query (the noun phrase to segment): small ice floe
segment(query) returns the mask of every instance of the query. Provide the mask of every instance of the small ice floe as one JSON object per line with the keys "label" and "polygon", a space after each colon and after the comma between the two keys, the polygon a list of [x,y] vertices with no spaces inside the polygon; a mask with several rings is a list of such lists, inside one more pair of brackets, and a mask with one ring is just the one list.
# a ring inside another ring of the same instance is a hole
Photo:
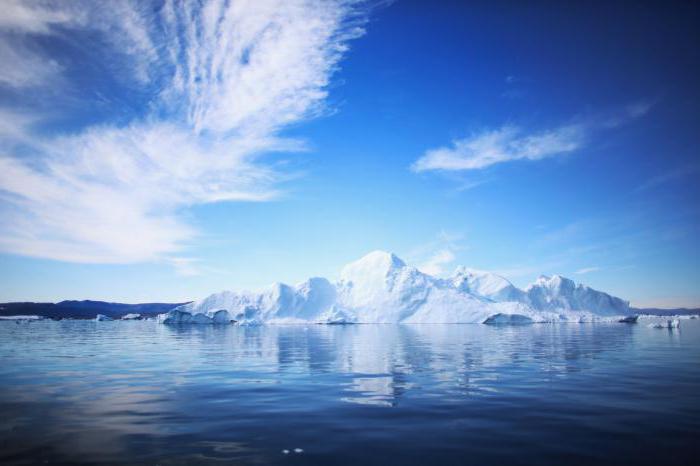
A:
{"label": "small ice floe", "polygon": [[649,325],[650,328],[667,329],[668,329],[680,328],[680,320],[678,319],[670,319],[663,322],[658,322],[650,324]]}
{"label": "small ice floe", "polygon": [[533,319],[528,316],[517,314],[498,313],[488,317],[488,318],[483,321],[483,324],[492,325],[525,325],[533,323]]}
{"label": "small ice floe", "polygon": [[110,317],[102,314],[97,314],[95,321],[112,321],[114,320]]}
{"label": "small ice floe", "polygon": [[224,309],[215,310],[203,312],[198,312],[192,313],[188,311],[182,310],[176,308],[165,314],[161,314],[157,317],[159,322],[165,324],[228,324],[234,322],[228,311]]}
{"label": "small ice floe", "polygon": [[621,323],[628,323],[632,324],[637,323],[639,316],[637,315],[633,315],[635,316],[629,316],[622,318],[617,322]]}
{"label": "small ice floe", "polygon": [[[297,454],[303,453],[304,450],[300,448],[294,448],[292,451]],[[291,453],[292,452],[288,449],[283,449],[281,452],[285,455],[287,455]]]}
{"label": "small ice floe", "polygon": [[10,320],[18,322],[23,321],[45,320],[44,319],[44,317],[36,315],[14,315],[10,316],[0,316],[0,320]]}
{"label": "small ice floe", "polygon": [[129,313],[120,318],[122,319],[120,320],[142,320],[142,318],[141,314],[137,313]]}

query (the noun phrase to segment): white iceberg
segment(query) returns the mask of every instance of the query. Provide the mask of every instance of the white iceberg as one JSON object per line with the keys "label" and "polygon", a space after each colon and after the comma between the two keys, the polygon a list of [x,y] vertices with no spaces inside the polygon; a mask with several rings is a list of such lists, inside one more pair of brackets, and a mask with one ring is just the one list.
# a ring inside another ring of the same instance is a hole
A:
{"label": "white iceberg", "polygon": [[121,320],[141,320],[142,318],[141,314],[137,313],[129,313],[121,317]]}
{"label": "white iceberg", "polygon": [[110,317],[102,314],[97,314],[95,321],[112,321],[114,320]]}
{"label": "white iceberg", "polygon": [[11,315],[9,316],[0,316],[0,320],[25,321],[42,320],[46,319],[44,318],[46,317],[35,315]]}
{"label": "white iceberg", "polygon": [[227,310],[223,309],[200,311],[202,312],[190,312],[177,308],[158,316],[158,322],[166,324],[229,324],[233,320]]}
{"label": "white iceberg", "polygon": [[528,302],[526,293],[516,287],[507,279],[494,273],[472,269],[464,267],[458,267],[451,279],[453,285],[462,291],[484,297],[497,302]]}
{"label": "white iceberg", "polygon": [[652,323],[648,325],[650,328],[665,329],[671,329],[680,328],[680,320],[678,319],[669,319],[663,322],[658,322]]}
{"label": "white iceberg", "polygon": [[451,278],[445,279],[432,276],[408,265],[395,255],[381,251],[375,251],[344,267],[337,282],[333,283],[324,278],[316,277],[294,286],[276,283],[261,292],[246,292],[224,291],[182,306],[159,316],[159,321],[165,323],[228,323],[232,321],[246,325],[312,323],[335,324],[366,323],[465,323],[514,324],[549,322],[591,322],[604,321],[615,322],[631,315],[628,302],[556,275],[552,277],[543,276],[524,290],[517,288],[505,278],[491,273],[459,268]]}
{"label": "white iceberg", "polygon": [[533,322],[532,318],[528,316],[519,314],[504,314],[500,313],[491,316],[486,319],[483,323],[493,325],[521,325],[532,324]]}
{"label": "white iceberg", "polygon": [[591,288],[582,284],[576,284],[571,280],[559,275],[549,276],[541,276],[525,290],[527,297],[527,303],[536,309],[557,311],[562,310],[587,311],[599,316],[616,316],[629,314],[630,310],[629,302]]}

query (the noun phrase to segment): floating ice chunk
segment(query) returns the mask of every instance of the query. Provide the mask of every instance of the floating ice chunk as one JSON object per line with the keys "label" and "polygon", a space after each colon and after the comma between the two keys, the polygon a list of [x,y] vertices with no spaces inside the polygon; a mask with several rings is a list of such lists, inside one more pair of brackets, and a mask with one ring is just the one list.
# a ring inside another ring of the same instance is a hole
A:
{"label": "floating ice chunk", "polygon": [[342,308],[335,304],[331,309],[320,317],[319,322],[321,323],[342,325],[343,324],[353,324],[357,322],[357,317],[350,312]]}
{"label": "floating ice chunk", "polygon": [[635,316],[628,316],[623,318],[618,321],[620,323],[637,323],[639,316],[637,315],[633,315]]}
{"label": "floating ice chunk", "polygon": [[158,315],[159,322],[166,324],[230,324],[233,320],[228,311],[222,309],[191,313],[187,311],[178,309],[174,309],[165,314]]}
{"label": "floating ice chunk", "polygon": [[303,453],[304,450],[300,448],[296,448],[295,447],[294,452],[298,454]]}
{"label": "floating ice chunk", "polygon": [[680,320],[678,319],[670,319],[663,322],[658,322],[650,324],[649,323],[649,327],[654,328],[665,329],[669,329],[680,328]]}
{"label": "floating ice chunk", "polygon": [[16,315],[12,316],[0,316],[0,320],[6,320],[23,321],[38,320],[42,320],[45,318],[44,317],[36,315]]}
{"label": "floating ice chunk", "polygon": [[524,315],[516,314],[512,314],[498,313],[488,317],[483,323],[493,325],[523,325],[532,324],[533,320],[529,317]]}
{"label": "floating ice chunk", "polygon": [[231,317],[228,311],[222,309],[215,311],[211,317],[212,322],[216,324],[227,324],[231,323],[233,319]]}
{"label": "floating ice chunk", "polygon": [[140,314],[136,313],[130,313],[125,315],[120,319],[123,320],[141,320],[142,318],[142,316]]}
{"label": "floating ice chunk", "polygon": [[97,314],[95,321],[112,321],[114,320],[110,317],[102,314]]}
{"label": "floating ice chunk", "polygon": [[283,449],[282,452],[283,454],[288,455],[290,452],[291,451],[287,449]]}

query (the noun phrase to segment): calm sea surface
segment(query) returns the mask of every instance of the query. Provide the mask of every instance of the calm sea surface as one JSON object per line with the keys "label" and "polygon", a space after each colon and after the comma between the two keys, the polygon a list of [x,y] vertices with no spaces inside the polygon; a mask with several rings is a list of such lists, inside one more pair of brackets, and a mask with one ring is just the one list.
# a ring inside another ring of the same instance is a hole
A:
{"label": "calm sea surface", "polygon": [[0,463],[275,464],[441,465],[530,464],[700,464],[700,320],[684,320],[679,331],[652,329],[645,325],[603,324],[535,325],[516,327],[492,327],[481,325],[398,325],[226,327],[199,326],[173,327],[150,322],[45,321],[28,323],[0,322]]}

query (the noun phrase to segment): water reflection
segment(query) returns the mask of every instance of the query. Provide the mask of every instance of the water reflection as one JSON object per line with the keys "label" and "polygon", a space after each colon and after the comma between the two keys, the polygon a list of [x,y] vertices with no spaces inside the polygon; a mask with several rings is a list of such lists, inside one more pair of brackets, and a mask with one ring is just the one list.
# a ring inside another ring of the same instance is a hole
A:
{"label": "water reflection", "polygon": [[[634,325],[538,325],[511,327],[472,325],[389,325],[240,327],[236,326],[168,326],[136,321],[132,322],[37,322],[22,326],[0,322],[0,407],[4,418],[0,422],[1,460],[10,461],[41,457],[102,462],[132,460],[149,462],[173,456],[195,462],[228,460],[274,462],[281,450],[297,447],[283,441],[291,436],[306,447],[329,429],[350,429],[337,420],[355,418],[366,431],[377,419],[373,413],[394,411],[450,419],[451,425],[466,428],[476,406],[488,406],[514,413],[526,402],[537,403],[544,389],[554,397],[566,394],[567,400],[588,400],[588,378],[614,373],[616,378],[606,380],[610,387],[634,398],[637,388],[653,382],[645,379],[650,369],[672,379],[667,358],[659,358],[660,351],[673,352],[674,364],[685,364],[698,354],[698,326],[671,333]],[[406,428],[386,418],[382,427]],[[383,434],[377,423],[377,431],[367,430],[374,438]],[[337,448],[344,440],[334,439],[329,442]],[[696,374],[687,381],[693,387]]]}
{"label": "water reflection", "polygon": [[588,325],[546,325],[519,327],[492,327],[476,325],[376,325],[330,326],[306,326],[236,327],[158,327],[166,344],[175,342],[187,346],[186,355],[181,359],[182,371],[197,368],[189,365],[194,362],[215,367],[224,375],[231,370],[240,381],[246,382],[245,372],[253,372],[257,383],[269,380],[261,374],[344,374],[350,376],[343,379],[343,401],[394,407],[402,395],[416,386],[431,387],[443,391],[458,390],[461,394],[475,395],[499,391],[502,379],[537,374],[537,378],[547,380],[583,370],[602,352],[619,350],[629,344],[633,335],[632,326]]}

